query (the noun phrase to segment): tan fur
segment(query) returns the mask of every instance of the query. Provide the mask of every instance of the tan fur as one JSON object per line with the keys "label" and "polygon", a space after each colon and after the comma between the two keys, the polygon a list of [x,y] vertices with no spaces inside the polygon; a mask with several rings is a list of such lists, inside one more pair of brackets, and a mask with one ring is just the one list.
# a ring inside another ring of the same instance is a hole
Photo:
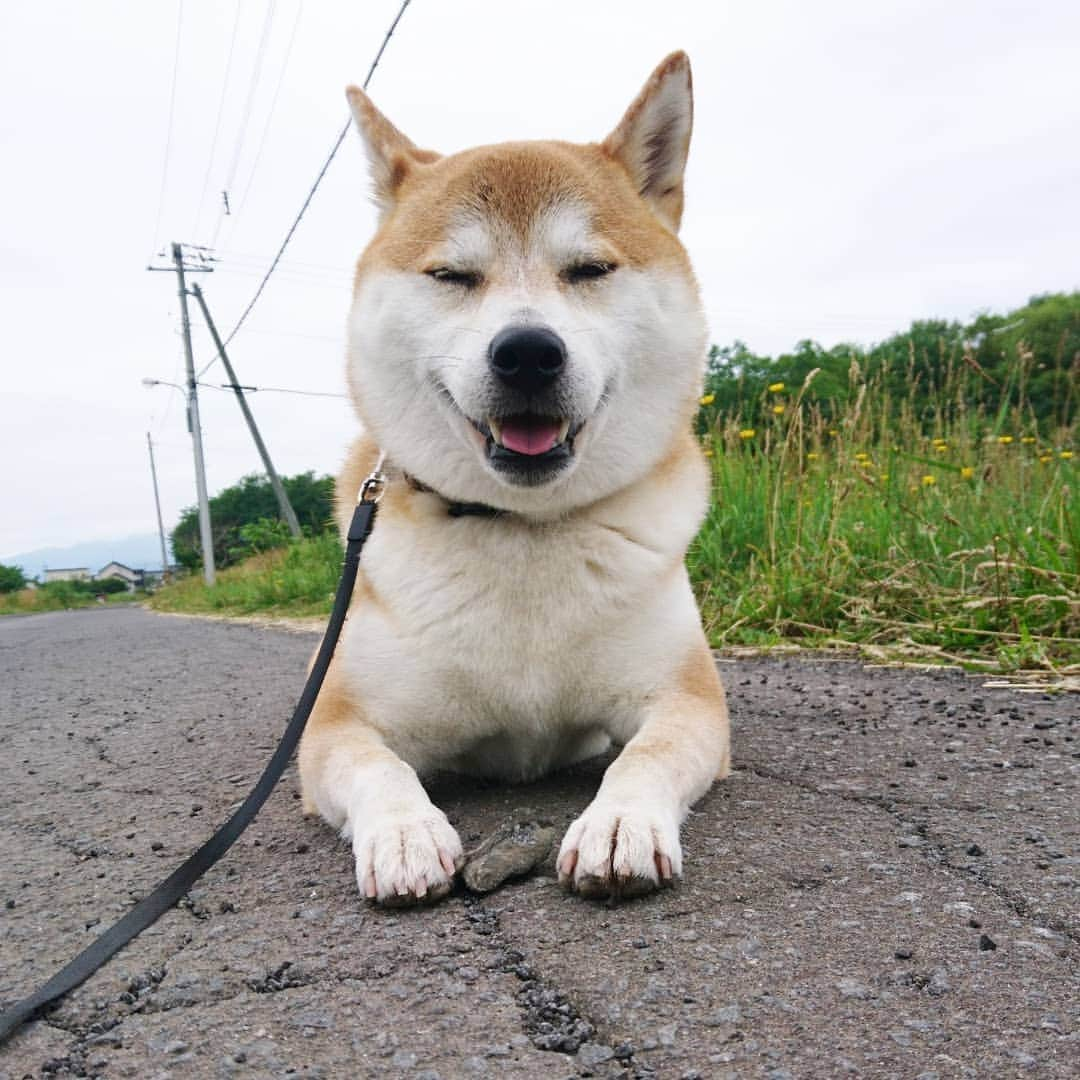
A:
{"label": "tan fur", "polygon": [[[346,529],[359,488],[385,451],[387,482],[337,654],[300,749],[305,813],[317,812],[352,840],[362,895],[386,903],[436,898],[448,891],[462,856],[461,840],[423,790],[418,775],[442,768],[522,780],[597,753],[612,743],[622,747],[594,799],[566,833],[557,862],[561,881],[584,895],[634,894],[671,881],[681,873],[680,822],[693,802],[730,769],[725,697],[694,606],[683,558],[708,503],[709,472],[691,428],[702,377],[705,335],[696,282],[677,233],[683,206],[682,180],[692,120],[689,63],[681,52],[662,62],[607,140],[585,146],[553,141],[482,147],[445,157],[416,147],[355,87],[347,92],[370,158],[381,225],[357,264],[349,341],[349,385],[366,433],[351,446],[338,482],[338,521]],[[477,425],[491,393],[486,344],[502,326],[553,325],[568,343],[564,409],[577,418],[570,467],[537,487],[517,486],[494,475]],[[450,516],[447,501],[481,502],[506,512],[498,516]],[[566,270],[583,260],[610,264],[602,280],[581,281]],[[439,283],[445,267],[473,275],[468,285]]]}

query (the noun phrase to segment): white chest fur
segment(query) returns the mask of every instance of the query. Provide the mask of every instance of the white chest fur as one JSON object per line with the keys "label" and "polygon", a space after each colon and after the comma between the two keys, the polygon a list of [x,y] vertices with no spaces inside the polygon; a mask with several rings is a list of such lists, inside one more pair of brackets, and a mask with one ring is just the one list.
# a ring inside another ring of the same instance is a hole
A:
{"label": "white chest fur", "polygon": [[697,520],[660,521],[645,529],[609,505],[568,520],[539,524],[513,517],[451,517],[437,496],[412,498],[407,513],[381,515],[362,559],[368,586],[354,604],[341,646],[340,661],[367,721],[381,731],[389,747],[421,772],[445,767],[522,779],[602,749],[610,737],[622,743],[632,735],[651,693],[666,680],[701,631],[681,557]]}

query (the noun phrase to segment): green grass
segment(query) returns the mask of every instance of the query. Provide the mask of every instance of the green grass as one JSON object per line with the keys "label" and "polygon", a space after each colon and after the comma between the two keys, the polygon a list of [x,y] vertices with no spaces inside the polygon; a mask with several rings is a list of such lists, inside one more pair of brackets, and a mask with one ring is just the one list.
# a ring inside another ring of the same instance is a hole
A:
{"label": "green grass", "polygon": [[[827,417],[803,400],[803,388],[772,388],[733,415],[717,416],[705,397],[699,430],[713,469],[713,501],[706,521],[687,558],[709,640],[715,646],[846,646],[876,655],[952,662],[999,671],[1036,669],[1080,676],[1080,521],[1074,429],[1042,431],[1019,393],[989,415],[972,405],[967,369],[941,388],[941,405],[931,416],[914,417],[907,402],[890,402],[880,383],[862,384],[854,367],[852,403],[841,416]],[[218,614],[328,615],[343,555],[336,538],[325,535],[256,557],[222,573],[211,591],[196,576],[159,591],[150,602],[157,609]]]}
{"label": "green grass", "polygon": [[[26,589],[0,594],[0,615],[25,614],[90,607],[98,604],[94,595],[72,588],[65,582],[55,582],[33,589]],[[140,597],[124,592],[106,595],[105,602],[111,605],[134,602]]]}
{"label": "green grass", "polygon": [[215,586],[207,589],[199,575],[193,575],[158,590],[150,599],[150,607],[163,611],[231,615],[263,614],[289,617],[328,616],[343,563],[343,549],[335,534],[326,533],[315,537],[302,539],[286,547],[263,553],[218,573]]}
{"label": "green grass", "polygon": [[713,466],[714,496],[708,518],[687,559],[710,639],[714,645],[773,645],[784,641],[885,650],[1003,670],[1080,668],[1080,526],[1072,430],[1040,431],[1023,404],[993,414],[943,407],[928,423],[890,405],[869,385],[845,415],[827,419],[786,388],[770,390],[738,417],[710,417],[703,440]]}

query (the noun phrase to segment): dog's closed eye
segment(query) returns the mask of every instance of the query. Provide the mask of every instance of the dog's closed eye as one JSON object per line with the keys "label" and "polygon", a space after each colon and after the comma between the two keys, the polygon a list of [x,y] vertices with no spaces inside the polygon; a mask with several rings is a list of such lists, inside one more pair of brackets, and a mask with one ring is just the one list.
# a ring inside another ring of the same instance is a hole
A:
{"label": "dog's closed eye", "polygon": [[442,266],[438,266],[423,271],[426,275],[440,282],[467,288],[477,288],[484,280],[479,272]]}
{"label": "dog's closed eye", "polygon": [[616,264],[601,260],[579,262],[565,268],[560,275],[567,283],[574,284],[583,283],[604,277],[616,271]]}

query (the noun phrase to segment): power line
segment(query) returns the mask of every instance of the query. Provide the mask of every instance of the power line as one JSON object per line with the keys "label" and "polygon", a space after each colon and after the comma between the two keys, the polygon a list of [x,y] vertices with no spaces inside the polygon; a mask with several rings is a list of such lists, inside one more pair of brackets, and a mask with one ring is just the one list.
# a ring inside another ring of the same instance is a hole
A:
{"label": "power line", "polygon": [[[261,77],[263,63],[273,21],[277,0],[268,0],[267,9],[258,46],[254,65],[229,170],[222,190],[227,191],[232,189],[252,110],[256,93]],[[224,212],[220,210],[210,246],[215,243],[224,217]]]}
{"label": "power line", "polygon": [[225,72],[223,79],[209,159],[204,179],[195,221],[192,231],[193,238],[197,238],[198,228],[200,224],[212,169],[216,154],[226,96],[230,78],[241,11],[241,2],[237,0],[236,12],[233,25]]}
{"label": "power line", "polygon": [[[301,207],[285,236],[271,264],[248,304],[224,341],[226,346],[232,341],[259,299],[313,198],[324,176],[348,133],[351,123],[351,118],[343,127]],[[403,1],[379,48],[362,85],[366,90],[391,37],[401,19],[411,0]],[[217,359],[216,354],[199,374],[203,374]]]}
{"label": "power line", "polygon": [[178,8],[173,70],[171,84],[167,133],[157,209],[151,244],[151,251],[156,249],[163,211],[173,132],[179,56],[181,43],[184,5],[184,0],[179,0]]}
{"label": "power line", "polygon": [[199,382],[198,385],[212,389],[229,392],[239,390],[243,392],[271,392],[316,397],[348,399],[349,395],[344,393],[311,391],[292,388],[268,387],[262,387],[243,384],[216,384],[205,382]]}
{"label": "power line", "polygon": [[255,158],[242,196],[234,216],[242,213],[259,166],[269,130],[274,116],[295,40],[303,9],[303,0],[300,0],[280,72],[271,103],[270,109],[263,128]]}

